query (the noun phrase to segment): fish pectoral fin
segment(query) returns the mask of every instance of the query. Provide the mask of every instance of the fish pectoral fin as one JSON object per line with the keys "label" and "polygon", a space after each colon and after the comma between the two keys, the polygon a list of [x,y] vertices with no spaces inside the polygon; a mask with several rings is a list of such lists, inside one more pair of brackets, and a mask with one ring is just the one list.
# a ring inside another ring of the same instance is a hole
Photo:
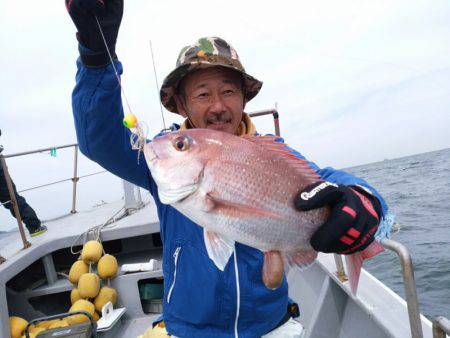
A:
{"label": "fish pectoral fin", "polygon": [[224,271],[224,269],[235,249],[235,241],[224,236],[208,230],[204,229],[204,239],[207,252],[209,257],[215,264],[219,270]]}
{"label": "fish pectoral fin", "polygon": [[224,214],[233,217],[264,217],[268,218],[281,219],[281,215],[271,211],[262,209],[254,206],[237,203],[225,200],[217,196],[212,192],[206,194],[206,196],[210,210],[214,210],[219,211]]}
{"label": "fish pectoral fin", "polygon": [[317,257],[318,253],[314,250],[312,249],[310,250],[299,251],[292,253],[284,253],[285,261],[285,265],[286,273],[288,272],[290,268],[294,267],[298,267],[301,271],[312,265]]}

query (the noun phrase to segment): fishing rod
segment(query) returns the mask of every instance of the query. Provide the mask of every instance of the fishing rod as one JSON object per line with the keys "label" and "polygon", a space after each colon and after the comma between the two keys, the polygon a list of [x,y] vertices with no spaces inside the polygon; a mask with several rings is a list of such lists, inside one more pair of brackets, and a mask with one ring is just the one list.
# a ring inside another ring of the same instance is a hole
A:
{"label": "fishing rod", "polygon": [[158,93],[159,87],[159,83],[158,81],[156,69],[154,56],[153,52],[152,43],[150,39],[149,41],[151,56],[153,67],[155,81],[157,93],[157,97],[159,102],[160,110],[164,128],[163,131],[166,130],[168,130],[166,126],[162,105],[161,101],[159,97],[159,91]]}
{"label": "fishing rod", "polygon": [[[166,128],[166,126],[163,114],[162,104],[160,98],[159,100],[159,95],[158,90],[159,92],[159,84],[157,78],[156,68],[155,64],[154,59],[152,44],[151,39],[150,42],[150,47],[151,55],[153,66],[154,74],[158,96],[159,103],[160,105],[161,114],[163,121],[164,127],[163,131],[170,130],[170,128]],[[192,121],[189,114],[186,109],[185,114],[186,112],[186,116],[191,126],[191,127],[195,128],[195,126]]]}

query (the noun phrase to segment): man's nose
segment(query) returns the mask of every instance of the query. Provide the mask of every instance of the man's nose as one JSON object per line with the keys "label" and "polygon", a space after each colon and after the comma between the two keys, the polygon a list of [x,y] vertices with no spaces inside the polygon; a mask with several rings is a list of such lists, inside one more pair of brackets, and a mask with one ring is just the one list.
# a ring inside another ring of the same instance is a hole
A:
{"label": "man's nose", "polygon": [[212,96],[211,109],[210,107],[211,112],[221,113],[222,112],[225,110],[225,104],[223,98],[217,93]]}

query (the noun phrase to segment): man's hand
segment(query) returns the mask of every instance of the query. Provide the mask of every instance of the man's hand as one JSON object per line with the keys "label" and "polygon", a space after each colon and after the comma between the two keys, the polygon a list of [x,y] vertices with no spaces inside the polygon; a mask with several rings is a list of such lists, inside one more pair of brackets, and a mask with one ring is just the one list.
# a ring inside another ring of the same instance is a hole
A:
{"label": "man's hand", "polygon": [[364,249],[374,240],[374,236],[379,224],[381,212],[381,206],[377,198],[364,188],[359,186],[349,186],[339,185],[328,182],[318,182],[307,187],[298,194],[295,200],[295,205],[298,210],[305,211],[321,207],[328,205],[331,209],[331,214],[325,223],[315,232],[310,241],[313,248],[317,251],[331,253],[350,254]]}
{"label": "man's hand", "polygon": [[[123,14],[123,0],[65,0],[67,10],[76,26],[78,31],[76,36],[81,45],[80,50],[81,61],[88,67],[102,67],[110,63],[110,59],[106,49],[105,43],[97,23],[96,16],[100,25],[109,50],[113,59],[116,59],[115,48],[118,33]],[[83,47],[89,48],[90,52],[86,52]]]}

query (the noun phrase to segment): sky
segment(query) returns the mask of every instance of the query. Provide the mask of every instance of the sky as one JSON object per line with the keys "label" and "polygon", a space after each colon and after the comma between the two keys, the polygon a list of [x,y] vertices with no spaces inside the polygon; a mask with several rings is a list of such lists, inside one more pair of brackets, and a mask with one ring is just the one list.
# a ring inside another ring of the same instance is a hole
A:
{"label": "sky", "polygon": [[[203,36],[221,36],[235,47],[247,72],[264,82],[262,92],[245,107],[248,112],[277,106],[280,113],[281,132],[287,143],[320,166],[346,167],[450,147],[450,12],[450,3],[446,1],[245,1],[209,2],[205,4],[171,0],[159,1],[132,0],[125,2],[124,16],[118,38],[117,53],[124,67],[123,86],[133,112],[149,126],[149,135],[155,135],[163,126],[149,45],[152,41],[159,84],[173,68],[179,49]],[[3,133],[0,142],[9,153],[76,142],[71,107],[71,92],[75,83],[77,48],[74,25],[65,10],[64,1],[45,0],[38,3],[4,2],[0,14],[0,127]],[[8,162],[17,186],[21,189],[54,180],[65,178],[72,173],[71,151],[60,151],[55,159],[44,153]],[[273,122],[268,116],[254,120],[260,133],[273,132]],[[82,157],[79,171],[86,173],[101,169]],[[178,116],[165,111],[164,116],[168,123],[181,121]],[[31,192],[24,195],[41,207],[44,202]],[[97,176],[90,178],[92,185],[114,179]],[[0,209],[0,227],[10,217]]]}

